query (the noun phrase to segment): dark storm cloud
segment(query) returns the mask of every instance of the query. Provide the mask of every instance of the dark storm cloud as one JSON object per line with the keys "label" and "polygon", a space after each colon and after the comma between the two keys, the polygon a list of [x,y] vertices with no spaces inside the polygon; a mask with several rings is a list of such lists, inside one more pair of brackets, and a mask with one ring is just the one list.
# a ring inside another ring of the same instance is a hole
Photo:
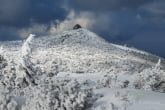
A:
{"label": "dark storm cloud", "polygon": [[131,39],[123,43],[126,43],[134,47],[147,51],[160,56],[165,58],[164,43],[165,45],[165,36],[164,38],[165,32],[162,30],[155,30],[157,31],[152,30],[152,31],[140,33],[141,34],[137,35]]}
{"label": "dark storm cloud", "polygon": [[[68,0],[67,3],[69,8],[70,8],[76,11],[74,12],[80,13],[84,11],[86,11],[90,12],[94,15],[93,20],[97,20],[95,21],[98,23],[93,25],[93,30],[98,33],[103,34],[105,35],[107,39],[120,41],[127,40],[133,37],[141,32],[141,31],[146,30],[153,30],[153,28],[157,28],[165,24],[165,14],[164,10],[165,4],[164,0],[71,0],[73,1]],[[96,19],[100,16],[104,16],[102,15],[106,15],[106,19],[110,19],[105,21],[101,19]]]}
{"label": "dark storm cloud", "polygon": [[49,27],[50,23],[54,21],[54,20],[58,20],[60,21],[64,20],[67,14],[66,10],[62,8],[63,2],[63,0],[0,0],[0,40],[12,40],[17,39],[20,37],[25,37],[24,35],[22,36],[19,35],[20,30],[30,30],[30,28],[36,24],[38,25],[41,24],[41,25],[44,24],[48,27]]}
{"label": "dark storm cloud", "polygon": [[[74,9],[77,13],[82,13],[80,12],[87,11],[95,14],[94,15],[93,20],[96,20],[97,24],[93,24],[93,30],[98,33],[102,35],[107,39],[115,41],[122,41],[122,42],[130,39],[138,34],[143,32],[144,31],[152,31],[158,28],[160,29],[164,29],[165,21],[165,11],[164,13],[165,4],[164,0],[72,0],[72,2],[68,0],[68,4],[70,8]],[[96,19],[100,16],[104,16],[102,15],[106,15],[106,19],[110,19],[105,21],[103,20],[105,19]]]}
{"label": "dark storm cloud", "polygon": [[18,39],[20,39],[17,33],[17,28],[9,27],[4,27],[6,26],[2,27],[1,25],[0,30],[0,41],[8,41]]}
{"label": "dark storm cloud", "polygon": [[137,18],[137,13],[133,13],[126,10],[120,10],[118,11],[112,12],[106,16],[109,21],[109,22],[102,21],[100,18],[100,22],[99,20],[98,24],[94,24],[94,30],[98,32],[102,35],[108,40],[113,41],[111,40],[116,41],[122,41],[130,39],[132,37],[140,31],[142,29],[140,29],[142,25]]}
{"label": "dark storm cloud", "polygon": [[0,26],[11,26],[16,27],[23,26],[21,27],[27,26],[32,22],[43,23],[47,23],[51,21],[51,20],[58,19],[62,20],[65,18],[66,14],[65,10],[61,8],[62,0],[1,0],[0,3]]}
{"label": "dark storm cloud", "polygon": [[92,30],[111,42],[113,42],[121,44],[127,44],[156,54],[165,57],[165,54],[164,47],[162,47],[165,42],[164,32],[165,28],[165,1],[163,0],[72,0],[72,2],[68,0],[68,7],[74,10],[79,14],[80,13],[85,12],[89,12],[93,14],[93,19],[91,19],[91,21],[95,21],[91,29]]}
{"label": "dark storm cloud", "polygon": [[92,11],[103,11],[118,10],[123,8],[127,8],[134,9],[139,7],[140,6],[153,1],[154,0],[72,0],[72,2],[69,0],[68,1],[68,3],[71,9],[72,8],[77,10]]}

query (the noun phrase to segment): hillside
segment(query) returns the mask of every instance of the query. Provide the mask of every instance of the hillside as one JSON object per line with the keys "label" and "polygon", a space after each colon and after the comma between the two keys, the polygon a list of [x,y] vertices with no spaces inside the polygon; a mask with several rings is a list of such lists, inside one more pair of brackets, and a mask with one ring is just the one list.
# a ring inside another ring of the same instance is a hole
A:
{"label": "hillside", "polygon": [[164,110],[165,106],[164,102],[165,102],[165,60],[159,57],[143,51],[110,43],[106,41],[94,33],[84,29],[77,29],[63,32],[57,35],[40,37],[36,38],[31,34],[26,41],[19,41],[1,42],[0,57],[0,110],[140,110]]}

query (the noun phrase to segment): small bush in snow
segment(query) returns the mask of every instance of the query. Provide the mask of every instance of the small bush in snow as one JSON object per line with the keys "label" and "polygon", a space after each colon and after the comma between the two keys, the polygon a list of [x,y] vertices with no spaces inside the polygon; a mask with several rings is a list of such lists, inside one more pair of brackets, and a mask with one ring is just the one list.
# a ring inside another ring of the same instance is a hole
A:
{"label": "small bush in snow", "polygon": [[116,86],[117,80],[117,74],[113,73],[109,73],[105,75],[104,76],[100,81],[99,84],[100,85],[104,87],[110,87],[111,88]]}
{"label": "small bush in snow", "polygon": [[6,67],[7,65],[7,60],[5,59],[4,58],[1,54],[0,56],[0,70]]}
{"label": "small bush in snow", "polygon": [[[76,80],[54,80],[48,79],[48,80],[38,86],[32,88],[29,88],[29,90],[27,90],[26,89],[26,93],[29,91],[29,93],[30,94],[26,95],[27,97],[26,105],[23,108],[23,110],[83,110],[89,107],[91,102],[90,102],[92,98],[92,90],[88,89],[83,90],[80,85]],[[32,90],[34,92],[30,92],[30,89]]]}
{"label": "small bush in snow", "polygon": [[19,110],[17,104],[17,103],[14,98],[15,97],[11,96],[10,91],[8,88],[4,87],[1,86],[0,90],[1,89],[3,88],[4,89],[0,91],[0,110]]}
{"label": "small bush in snow", "polygon": [[138,81],[136,82],[135,86],[136,88],[140,88],[141,90],[141,88],[146,90],[150,90],[162,92],[165,92],[165,78],[164,71],[160,69],[159,64],[160,66],[160,62],[159,60],[155,67],[146,69],[142,71],[139,75]]}

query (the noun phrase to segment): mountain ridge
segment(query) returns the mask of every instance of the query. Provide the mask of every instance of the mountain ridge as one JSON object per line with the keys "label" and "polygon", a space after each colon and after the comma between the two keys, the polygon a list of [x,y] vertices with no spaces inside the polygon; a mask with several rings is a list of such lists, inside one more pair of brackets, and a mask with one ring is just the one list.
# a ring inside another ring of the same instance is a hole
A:
{"label": "mountain ridge", "polygon": [[77,29],[63,32],[55,36],[36,38],[31,33],[25,41],[4,42],[0,49],[0,110],[67,110],[132,110],[131,108],[138,110],[144,108],[147,110],[151,110],[151,108],[156,108],[153,110],[164,110],[165,104],[161,102],[165,102],[165,78],[164,59],[139,50],[110,43],[93,33],[85,29]]}
{"label": "mountain ridge", "polygon": [[[41,49],[45,48],[45,49],[54,47],[58,45],[65,46],[73,47],[74,46],[87,47],[100,49],[106,51],[121,51],[125,52],[123,54],[131,54],[136,57],[139,57],[145,60],[150,61],[154,63],[158,63],[157,62],[160,58],[164,69],[165,67],[165,59],[147,52],[133,48],[119,45],[115,44],[113,44],[105,40],[94,33],[82,28],[81,29],[65,31],[60,34],[48,36],[49,37],[41,37],[35,38],[34,43],[32,44],[34,49],[33,50],[42,48]],[[14,50],[19,50],[21,47],[23,43],[23,41],[7,41],[9,42],[5,42],[1,43],[1,46],[5,48],[6,47],[10,49],[14,48]]]}

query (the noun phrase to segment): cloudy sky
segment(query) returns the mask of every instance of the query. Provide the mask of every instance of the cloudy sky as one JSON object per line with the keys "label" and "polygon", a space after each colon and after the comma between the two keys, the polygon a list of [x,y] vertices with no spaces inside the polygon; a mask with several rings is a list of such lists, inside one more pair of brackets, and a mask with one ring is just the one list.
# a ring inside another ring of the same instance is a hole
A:
{"label": "cloudy sky", "polygon": [[126,44],[129,46],[148,51],[157,55],[161,56],[165,58],[165,0],[0,0],[0,41],[23,39],[27,37],[29,33],[34,33],[39,36],[46,35],[52,35],[60,32],[64,30],[72,29],[72,28],[77,22],[84,27],[89,29],[93,31],[107,40],[114,43],[121,44]]}

